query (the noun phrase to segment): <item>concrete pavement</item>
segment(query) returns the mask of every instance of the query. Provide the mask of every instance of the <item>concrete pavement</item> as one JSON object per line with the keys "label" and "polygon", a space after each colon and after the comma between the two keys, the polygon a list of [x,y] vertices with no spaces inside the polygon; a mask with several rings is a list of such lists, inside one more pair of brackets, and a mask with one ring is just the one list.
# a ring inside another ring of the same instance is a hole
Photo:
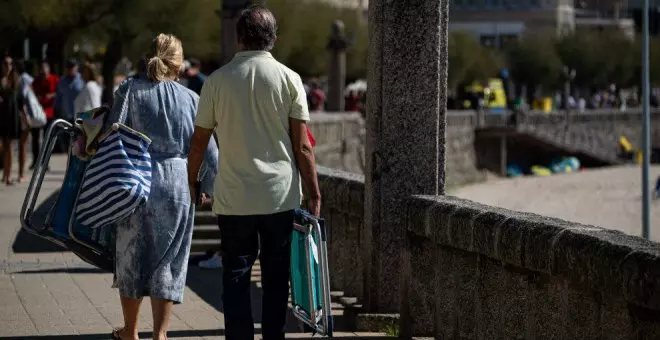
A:
{"label": "concrete pavement", "polygon": [[[641,236],[641,169],[637,166],[620,166],[597,169],[590,169],[583,172],[542,177],[527,176],[511,179],[501,179],[456,189],[448,194],[490,205],[564,219],[570,221],[621,231],[631,235]],[[651,240],[660,241],[660,201],[656,200],[652,202]],[[660,166],[652,166],[650,188],[654,189],[656,176],[660,173]]]}
{"label": "concrete pavement", "polygon": [[[112,275],[100,272],[71,253],[50,244],[21,230],[18,216],[28,184],[24,183],[9,187],[0,184],[0,339],[109,339],[112,328],[122,326],[122,318],[117,291],[111,288]],[[174,307],[169,336],[173,339],[224,339],[221,297],[221,270],[204,270],[190,267],[184,303]],[[50,165],[52,170],[46,175],[40,197],[45,198],[54,192],[61,183],[65,168],[65,157],[55,155]],[[141,338],[151,338],[151,315],[149,303],[147,298],[140,313]],[[255,266],[253,274],[253,310],[258,314],[260,303],[259,267]],[[289,338],[309,338],[310,334],[300,333],[300,326],[289,316]],[[339,332],[338,337],[382,339],[382,334],[358,334],[351,332]],[[259,318],[255,318],[257,331],[259,328]],[[341,309],[337,309],[335,313],[341,318]]]}

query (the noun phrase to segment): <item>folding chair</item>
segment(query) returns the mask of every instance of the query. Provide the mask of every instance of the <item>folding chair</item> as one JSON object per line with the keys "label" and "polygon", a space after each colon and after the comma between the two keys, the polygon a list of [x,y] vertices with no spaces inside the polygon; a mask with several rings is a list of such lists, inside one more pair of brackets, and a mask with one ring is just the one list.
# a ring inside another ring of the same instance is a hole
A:
{"label": "folding chair", "polygon": [[[72,154],[73,142],[82,131],[66,120],[55,120],[48,130],[25,197],[20,216],[22,228],[29,232],[51,242],[69,249],[85,261],[111,273],[114,269],[114,250],[115,234],[114,229],[110,227],[94,229],[82,228],[75,222],[75,208],[81,184],[88,161],[82,160]],[[54,149],[60,138],[69,146],[68,153],[67,168],[62,186],[55,199],[47,209],[45,216],[35,217],[35,206],[39,196],[44,177]]]}
{"label": "folding chair", "polygon": [[333,320],[331,314],[331,303],[327,249],[327,243],[325,221],[310,214],[303,210],[297,210],[295,214],[294,230],[292,235],[291,252],[291,291],[293,310],[294,315],[302,322],[311,328],[313,332],[325,336],[333,337]]}

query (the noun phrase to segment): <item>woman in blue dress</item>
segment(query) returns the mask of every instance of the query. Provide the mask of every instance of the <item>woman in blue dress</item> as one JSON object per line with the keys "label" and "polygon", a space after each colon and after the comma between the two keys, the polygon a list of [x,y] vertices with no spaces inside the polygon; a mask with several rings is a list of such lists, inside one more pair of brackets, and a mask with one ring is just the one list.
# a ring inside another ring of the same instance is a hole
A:
{"label": "woman in blue dress", "polygon": [[[135,213],[117,225],[116,254],[114,287],[119,289],[124,319],[124,327],[113,331],[113,339],[138,339],[138,313],[143,296],[150,296],[154,320],[153,339],[165,340],[172,304],[182,303],[193,229],[194,207],[191,201],[187,180],[187,159],[199,97],[176,81],[183,67],[183,54],[181,42],[175,36],[160,34],[153,41],[147,61],[147,74],[124,82],[116,92],[113,107],[107,124],[118,121],[123,103],[127,103],[126,125],[145,134],[152,140],[149,150],[152,161],[152,181],[151,192],[146,204],[138,208]],[[217,168],[217,149],[215,143],[210,143],[205,161],[207,169],[203,183],[211,183]],[[202,192],[212,192],[211,188],[202,188]]]}

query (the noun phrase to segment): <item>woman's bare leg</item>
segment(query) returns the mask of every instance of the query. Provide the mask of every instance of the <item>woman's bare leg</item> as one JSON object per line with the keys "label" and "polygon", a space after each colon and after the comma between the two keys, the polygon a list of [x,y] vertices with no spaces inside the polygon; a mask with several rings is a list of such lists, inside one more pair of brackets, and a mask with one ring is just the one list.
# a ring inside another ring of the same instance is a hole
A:
{"label": "woman's bare leg", "polygon": [[19,146],[19,175],[18,180],[20,184],[24,179],[24,173],[27,154],[27,142],[29,135],[30,130],[26,128],[26,130],[22,132],[20,139]]}
{"label": "woman's bare leg", "polygon": [[143,299],[135,299],[127,297],[121,296],[121,303],[124,319],[124,327],[119,333],[123,340],[134,339],[139,339],[138,334],[138,321],[140,306]]}
{"label": "woman's bare leg", "polygon": [[11,154],[11,144],[9,138],[2,138],[3,154],[3,177],[2,179],[5,184],[9,184],[10,182],[11,169],[12,165]]}
{"label": "woman's bare leg", "polygon": [[153,340],[166,340],[173,303],[172,301],[155,298],[152,297],[151,299],[153,319]]}

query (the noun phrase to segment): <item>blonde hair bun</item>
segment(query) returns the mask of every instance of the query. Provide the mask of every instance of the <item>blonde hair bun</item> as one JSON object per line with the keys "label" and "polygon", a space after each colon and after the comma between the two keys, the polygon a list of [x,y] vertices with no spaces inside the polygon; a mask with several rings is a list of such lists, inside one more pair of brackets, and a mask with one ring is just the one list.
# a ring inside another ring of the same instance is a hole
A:
{"label": "blonde hair bun", "polygon": [[176,78],[183,66],[183,51],[181,41],[173,35],[160,33],[152,42],[151,49],[147,65],[147,74],[150,79],[154,81],[162,81],[171,78]]}

